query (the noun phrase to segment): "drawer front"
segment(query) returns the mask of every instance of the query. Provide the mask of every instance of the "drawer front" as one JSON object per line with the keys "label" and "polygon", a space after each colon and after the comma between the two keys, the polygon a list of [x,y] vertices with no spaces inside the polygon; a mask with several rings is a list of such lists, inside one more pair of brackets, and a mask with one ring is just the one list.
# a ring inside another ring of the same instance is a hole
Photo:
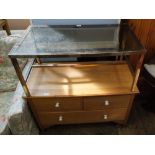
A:
{"label": "drawer front", "polygon": [[45,112],[62,111],[67,111],[82,110],[82,102],[81,98],[35,98],[31,99],[32,101],[32,103],[37,111],[40,112]]}
{"label": "drawer front", "polygon": [[114,108],[127,108],[129,104],[131,96],[129,95],[122,95],[120,96],[111,96],[95,97],[85,97],[84,100],[84,109],[87,110],[99,110],[111,108],[113,109]]}
{"label": "drawer front", "polygon": [[46,113],[42,112],[38,113],[39,117],[41,123],[44,128],[50,127],[51,125],[62,124],[66,124],[83,123],[101,122],[112,121],[123,120],[125,117],[127,109],[123,108],[120,109],[110,110],[95,111],[75,112],[64,112]]}

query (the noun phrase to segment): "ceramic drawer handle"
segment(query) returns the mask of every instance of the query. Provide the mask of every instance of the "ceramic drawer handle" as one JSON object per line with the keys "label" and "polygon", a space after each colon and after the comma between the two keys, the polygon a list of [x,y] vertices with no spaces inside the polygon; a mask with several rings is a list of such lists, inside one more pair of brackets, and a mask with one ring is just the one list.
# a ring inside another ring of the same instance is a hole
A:
{"label": "ceramic drawer handle", "polygon": [[109,106],[109,104],[110,104],[108,100],[105,100],[105,106]]}
{"label": "ceramic drawer handle", "polygon": [[63,120],[63,116],[59,116],[59,122],[62,122]]}
{"label": "ceramic drawer handle", "polygon": [[108,117],[108,115],[104,115],[104,119],[107,119]]}
{"label": "ceramic drawer handle", "polygon": [[60,107],[60,103],[58,101],[55,105],[55,108],[59,108]]}

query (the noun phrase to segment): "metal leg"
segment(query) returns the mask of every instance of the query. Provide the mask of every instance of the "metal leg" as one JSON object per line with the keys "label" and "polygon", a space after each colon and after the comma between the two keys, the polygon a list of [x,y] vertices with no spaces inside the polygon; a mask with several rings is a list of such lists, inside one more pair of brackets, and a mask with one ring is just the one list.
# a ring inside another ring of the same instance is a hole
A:
{"label": "metal leg", "polygon": [[115,59],[117,62],[119,58],[118,54],[115,58]]}
{"label": "metal leg", "polygon": [[122,61],[123,59],[123,55],[120,55],[120,56],[119,60]]}
{"label": "metal leg", "polygon": [[131,91],[134,91],[135,89],[135,87],[137,83],[139,76],[141,68],[143,61],[145,53],[142,53],[136,67],[135,75],[133,81],[131,89]]}
{"label": "metal leg", "polygon": [[16,58],[11,58],[11,61],[15,69],[17,75],[23,88],[25,93],[27,97],[30,97],[31,96],[27,86],[26,83],[26,82],[22,74],[22,72],[19,66],[18,62]]}
{"label": "metal leg", "polygon": [[36,58],[36,62],[39,64],[41,64],[41,62],[40,58]]}
{"label": "metal leg", "polygon": [[[39,129],[43,130],[42,124],[40,122],[38,115],[38,113],[37,113],[35,108],[34,107],[33,100],[28,89],[27,84],[26,86],[26,81],[23,76],[22,72],[19,66],[18,62],[16,58],[11,58],[11,60],[16,72],[19,79],[23,88],[27,98],[26,98],[28,102],[28,106],[30,107],[31,111],[32,112],[33,112],[34,119],[37,123],[36,124],[41,128]],[[34,62],[34,60],[33,60],[29,63],[33,64]],[[31,67],[29,70],[30,73],[31,69]],[[27,75],[26,78],[28,77]]]}

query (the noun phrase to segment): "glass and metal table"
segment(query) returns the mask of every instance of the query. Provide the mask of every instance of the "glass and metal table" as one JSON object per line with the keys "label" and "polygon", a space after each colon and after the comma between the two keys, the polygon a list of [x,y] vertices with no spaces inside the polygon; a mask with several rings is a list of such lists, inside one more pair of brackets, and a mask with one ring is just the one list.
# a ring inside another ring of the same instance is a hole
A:
{"label": "glass and metal table", "polygon": [[145,50],[132,31],[127,25],[102,25],[98,26],[84,26],[80,27],[72,26],[30,26],[27,30],[21,42],[17,43],[14,47],[9,54],[9,56],[17,73],[19,79],[24,89],[26,95],[29,96],[31,95],[28,88],[26,84],[26,80],[22,75],[22,71],[21,71],[18,63],[17,58],[33,58],[39,63],[37,64],[41,66],[40,58],[47,58],[78,57],[76,58],[83,57],[97,57],[112,56],[116,56],[116,60],[115,63],[119,63],[125,57],[130,55],[135,54],[139,55],[139,61],[138,61],[134,76],[134,79],[131,90],[134,90],[137,81],[144,56]]}
{"label": "glass and metal table", "polygon": [[[130,110],[132,106],[132,102],[136,93],[138,93],[137,82],[139,76],[142,63],[144,58],[145,50],[132,31],[127,25],[111,25],[87,26],[83,25],[82,27],[72,26],[30,26],[27,30],[21,42],[16,44],[9,54],[11,60],[25,93],[23,97],[26,98],[41,129],[47,128],[54,124],[81,123],[95,122],[112,121],[122,123],[126,122]],[[32,59],[28,74],[23,76],[17,58],[30,58]],[[79,58],[84,58],[86,61],[88,57],[97,58],[114,57],[114,60],[96,61],[99,59],[91,59],[94,61],[88,62],[79,62]],[[138,61],[135,69],[133,71],[130,61],[130,56],[135,53],[138,57]],[[70,62],[64,62],[60,61],[54,62],[52,58],[69,58],[72,57],[77,58],[76,61]],[[52,59],[52,61],[44,62],[43,59],[48,59]]]}

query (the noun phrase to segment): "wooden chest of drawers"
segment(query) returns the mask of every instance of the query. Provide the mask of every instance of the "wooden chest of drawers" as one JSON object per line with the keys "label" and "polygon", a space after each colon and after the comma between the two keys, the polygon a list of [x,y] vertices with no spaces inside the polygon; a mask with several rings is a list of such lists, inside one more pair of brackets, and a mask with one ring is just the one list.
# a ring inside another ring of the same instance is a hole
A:
{"label": "wooden chest of drawers", "polygon": [[66,97],[60,98],[56,97],[52,97],[44,98],[46,97],[29,98],[28,100],[31,105],[36,113],[38,120],[39,121],[42,128],[47,128],[53,125],[60,124],[68,124],[97,122],[118,121],[122,122],[126,120],[128,109],[130,106],[131,101],[133,97],[133,95],[119,95],[117,96],[113,96],[83,97]]}
{"label": "wooden chest of drawers", "polygon": [[128,67],[128,65],[123,63],[115,65],[111,64],[78,64],[75,66],[41,67],[43,68],[33,67],[27,82],[29,88],[32,96],[26,98],[39,125],[41,129],[47,128],[53,125],[60,124],[87,123],[112,121],[114,122],[125,123],[128,117],[131,107],[134,96],[138,91],[137,86],[134,91],[131,91],[131,87],[133,80],[132,75]]}
{"label": "wooden chest of drawers", "polygon": [[[59,124],[82,123],[112,121],[125,122],[132,106],[132,102],[135,94],[139,92],[136,85],[140,73],[140,69],[144,58],[145,50],[128,26],[122,24],[120,25],[109,25],[96,27],[95,25],[90,27],[86,25],[79,28],[68,27],[63,27],[33,26],[28,29],[22,41],[15,46],[9,54],[9,56],[25,93],[25,98],[29,104],[35,119],[41,129],[47,128],[52,125]],[[28,63],[31,65],[26,68],[26,73],[23,77],[17,58],[33,58],[33,60]],[[55,62],[45,58],[67,58],[72,57],[77,58],[77,61],[62,62],[62,60]],[[130,57],[132,54],[136,54],[138,59],[135,70],[133,70],[130,61]],[[80,62],[81,58],[85,61],[86,62]],[[89,56],[92,61],[88,61]]]}

